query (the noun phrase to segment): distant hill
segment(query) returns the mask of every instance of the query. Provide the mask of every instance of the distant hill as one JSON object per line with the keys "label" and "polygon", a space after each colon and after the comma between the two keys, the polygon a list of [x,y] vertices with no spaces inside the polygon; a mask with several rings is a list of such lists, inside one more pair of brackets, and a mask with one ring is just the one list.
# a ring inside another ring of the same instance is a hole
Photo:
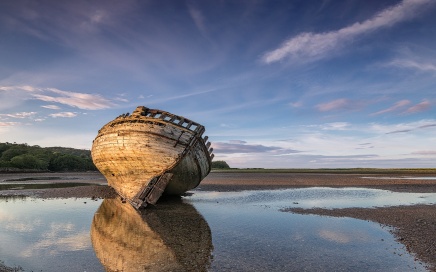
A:
{"label": "distant hill", "polygon": [[230,169],[230,167],[227,163],[227,162],[220,160],[222,161],[213,161],[211,167],[212,165],[212,169]]}
{"label": "distant hill", "polygon": [[41,147],[36,145],[32,146],[25,144],[7,143],[0,143],[0,172],[39,171],[92,171],[97,170],[92,161],[90,150],[78,149],[63,147]]}

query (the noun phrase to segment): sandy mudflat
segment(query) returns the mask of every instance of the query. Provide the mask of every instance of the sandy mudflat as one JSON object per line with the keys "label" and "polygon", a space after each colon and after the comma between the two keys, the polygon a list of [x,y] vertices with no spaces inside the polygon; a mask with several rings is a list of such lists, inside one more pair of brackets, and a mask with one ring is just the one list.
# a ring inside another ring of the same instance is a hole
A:
{"label": "sandy mudflat", "polygon": [[[436,176],[436,174],[380,175],[368,174],[334,174],[312,173],[253,173],[231,172],[211,172],[201,183],[195,190],[212,191],[268,190],[286,188],[323,187],[360,187],[381,189],[406,192],[423,192],[436,193],[436,180],[424,179],[400,179],[404,177]],[[4,174],[0,173],[0,185],[5,183],[30,184],[53,183],[86,183],[95,185],[89,186],[51,189],[35,190],[20,190],[0,191],[0,195],[32,195],[36,197],[52,198],[55,197],[94,197],[104,198],[114,194],[113,190],[105,186],[106,182],[105,178],[99,173],[95,172],[90,172],[86,173],[32,173]]]}
{"label": "sandy mudflat", "polygon": [[[421,177],[436,176],[435,174],[412,174],[402,175],[396,174],[392,175],[384,174],[342,174],[294,173],[250,173],[228,172],[213,172],[194,190],[211,191],[267,190],[287,188],[322,187],[362,187],[404,192],[436,193],[436,180],[426,179],[400,179],[405,176],[412,177]],[[407,249],[419,259],[429,264],[432,271],[436,271],[436,205],[416,205],[410,206],[386,207],[373,209],[361,208],[335,209],[331,210],[321,209],[291,209],[285,211],[300,213],[308,213],[329,216],[349,217],[377,222],[383,225],[394,227],[392,231],[399,241],[405,245]],[[28,177],[39,178],[35,180],[29,180],[25,182],[34,184],[46,182],[58,183],[71,182],[86,182],[94,185],[77,187],[27,190],[8,190],[0,191],[0,196],[24,195],[45,198],[67,198],[71,197],[108,198],[116,197],[116,193],[109,187],[105,185],[105,180],[100,173],[48,173],[29,174],[0,174],[0,185],[5,182],[23,183],[19,180]]]}
{"label": "sandy mudflat", "polygon": [[0,185],[5,184],[24,184],[28,185],[53,184],[65,184],[80,183],[87,184],[87,186],[83,186],[60,188],[37,189],[7,190],[0,191],[0,196],[29,196],[43,198],[112,198],[117,196],[114,190],[106,185],[107,183],[103,175],[97,172],[92,172],[80,173],[73,172],[71,173],[12,173],[10,174],[0,173]]}
{"label": "sandy mudflat", "polygon": [[262,190],[286,188],[323,187],[362,187],[407,192],[436,192],[436,180],[424,179],[401,179],[404,177],[427,177],[431,176],[436,177],[436,174],[415,174],[401,175],[347,174],[299,173],[261,173],[219,172],[212,172],[205,178],[197,189],[208,191],[228,191],[251,190]]}

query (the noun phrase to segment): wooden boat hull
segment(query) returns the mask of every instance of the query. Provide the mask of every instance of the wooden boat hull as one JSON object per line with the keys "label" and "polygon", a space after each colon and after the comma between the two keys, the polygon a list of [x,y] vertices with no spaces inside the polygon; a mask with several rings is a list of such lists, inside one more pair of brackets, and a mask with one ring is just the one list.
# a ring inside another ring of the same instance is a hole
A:
{"label": "wooden boat hull", "polygon": [[149,109],[145,107],[138,107],[131,115],[125,114],[118,117],[101,128],[93,143],[91,153],[94,164],[106,178],[109,185],[115,189],[117,193],[137,208],[148,205],[146,203],[155,204],[163,192],[169,194],[181,194],[198,186],[202,179],[206,177],[210,171],[213,155],[206,137],[202,138],[204,127],[190,120],[164,111]]}

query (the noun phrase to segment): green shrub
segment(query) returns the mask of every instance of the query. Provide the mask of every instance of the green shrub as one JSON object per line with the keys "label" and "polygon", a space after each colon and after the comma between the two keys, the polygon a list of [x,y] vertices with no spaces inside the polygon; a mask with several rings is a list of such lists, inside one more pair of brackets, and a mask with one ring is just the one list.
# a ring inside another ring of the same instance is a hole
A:
{"label": "green shrub", "polygon": [[212,168],[219,169],[230,169],[230,166],[224,161],[213,161],[212,164]]}
{"label": "green shrub", "polygon": [[12,165],[12,166],[16,167],[20,169],[32,169],[43,170],[47,170],[48,164],[48,162],[41,160],[30,154],[23,154],[14,157],[10,160]]}

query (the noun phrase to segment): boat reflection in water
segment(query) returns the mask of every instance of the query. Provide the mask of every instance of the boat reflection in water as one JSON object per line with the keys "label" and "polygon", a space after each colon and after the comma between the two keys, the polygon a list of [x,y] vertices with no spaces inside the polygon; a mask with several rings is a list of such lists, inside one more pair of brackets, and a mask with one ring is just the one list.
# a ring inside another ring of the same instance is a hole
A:
{"label": "boat reflection in water", "polygon": [[179,199],[164,200],[158,205],[146,210],[135,210],[131,205],[122,203],[120,199],[105,199],[95,214],[91,227],[91,239],[96,254],[100,261],[107,271],[207,271],[211,262],[211,253],[213,248],[210,228],[205,220],[192,205],[183,202]]}

